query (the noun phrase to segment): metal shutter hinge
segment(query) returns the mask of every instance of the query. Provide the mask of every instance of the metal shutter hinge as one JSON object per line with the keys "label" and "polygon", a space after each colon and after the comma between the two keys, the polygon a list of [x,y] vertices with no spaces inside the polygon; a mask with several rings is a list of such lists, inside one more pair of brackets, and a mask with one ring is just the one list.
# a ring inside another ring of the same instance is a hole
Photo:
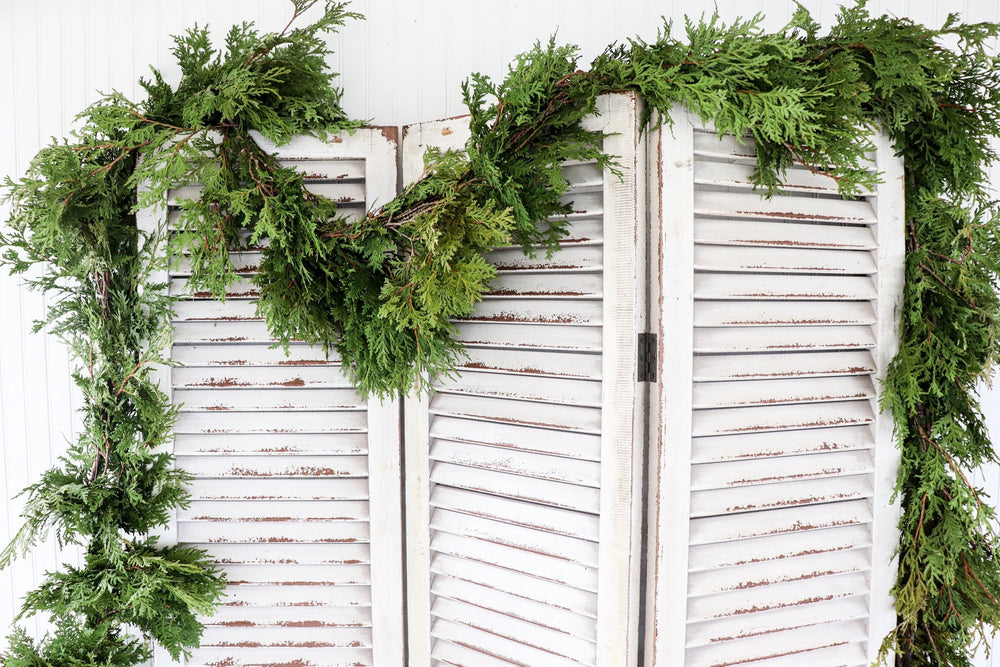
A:
{"label": "metal shutter hinge", "polygon": [[657,362],[658,338],[656,334],[652,333],[638,333],[638,351],[637,382],[655,382],[657,378]]}

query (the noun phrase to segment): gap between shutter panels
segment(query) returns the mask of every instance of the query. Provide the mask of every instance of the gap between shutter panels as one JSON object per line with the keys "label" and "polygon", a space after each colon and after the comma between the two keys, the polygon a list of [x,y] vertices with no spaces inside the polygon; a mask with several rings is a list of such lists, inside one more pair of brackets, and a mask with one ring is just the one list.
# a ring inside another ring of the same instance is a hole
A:
{"label": "gap between shutter panels", "polygon": [[867,608],[873,461],[874,384],[875,264],[874,208],[866,198],[847,202],[836,196],[835,182],[802,169],[790,169],[785,190],[766,201],[749,192],[753,142],[741,147],[734,138],[694,132],[694,253],[695,289],[692,469],[686,661],[687,665],[788,664],[833,658],[852,664],[866,664]]}
{"label": "gap between shutter panels", "polygon": [[[189,664],[308,661],[318,664],[372,664],[372,657],[367,442],[367,407],[341,372],[336,357],[328,360],[321,350],[293,343],[287,357],[282,350],[269,348],[272,341],[254,306],[258,293],[251,280],[260,261],[260,250],[234,254],[234,263],[243,277],[229,289],[225,304],[196,293],[178,304],[173,358],[185,365],[173,370],[174,400],[183,404],[177,426],[175,449],[179,465],[195,473],[192,506],[178,514],[178,538],[203,545],[227,571],[230,597],[215,616],[206,619],[205,637]],[[365,210],[365,160],[281,160],[282,164],[305,170],[307,189],[339,200],[343,213],[358,215]],[[187,294],[188,262],[171,273],[170,294]],[[193,189],[173,193],[170,202],[197,194]],[[171,212],[168,224],[176,225],[176,212]]]}

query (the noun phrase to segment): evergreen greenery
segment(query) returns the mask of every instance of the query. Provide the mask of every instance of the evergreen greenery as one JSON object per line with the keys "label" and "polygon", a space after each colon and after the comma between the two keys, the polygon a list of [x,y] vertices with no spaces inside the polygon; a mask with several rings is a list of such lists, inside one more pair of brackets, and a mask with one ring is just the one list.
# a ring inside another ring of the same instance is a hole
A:
{"label": "evergreen greenery", "polygon": [[[187,546],[158,546],[154,532],[167,526],[175,509],[188,506],[187,473],[174,469],[169,447],[177,411],[155,382],[154,365],[168,363],[172,301],[153,277],[163,269],[162,234],[147,236],[137,231],[135,213],[141,206],[161,204],[169,188],[193,182],[204,184],[202,199],[183,203],[179,234],[170,240],[172,256],[189,251],[197,268],[193,282],[221,294],[234,274],[225,249],[240,244],[240,227],[254,228],[294,259],[301,246],[320,243],[311,222],[337,208],[331,203],[302,197],[302,177],[282,168],[249,137],[250,128],[277,142],[298,134],[356,127],[343,114],[325,62],[328,51],[322,37],[352,16],[342,5],[330,4],[317,23],[276,34],[259,34],[247,23],[230,30],[223,53],[210,47],[207,30],[196,28],[177,38],[174,50],[184,76],[174,89],[156,72],[142,84],[149,97],[137,105],[116,93],[106,95],[78,117],[80,127],[69,141],[57,141],[37,154],[23,180],[7,183],[13,212],[0,239],[4,262],[30,285],[55,297],[45,319],[34,326],[60,336],[72,350],[78,366],[74,378],[84,397],[82,434],[58,465],[25,491],[24,525],[0,556],[0,568],[53,531],[60,543],[84,546],[83,564],[47,575],[42,586],[27,596],[20,615],[48,613],[55,629],[37,642],[16,629],[0,662],[6,667],[65,667],[75,665],[138,665],[150,658],[154,640],[176,658],[198,645],[202,627],[196,614],[211,614],[223,595],[224,579],[207,554]],[[316,0],[295,0],[295,18]]]}
{"label": "evergreen greenery", "polygon": [[[518,57],[501,84],[474,74],[463,88],[473,134],[465,152],[428,152],[424,175],[393,201],[354,223],[338,217],[336,203],[304,191],[301,177],[261,149],[250,130],[280,143],[295,134],[350,130],[359,124],[343,116],[326,62],[324,35],[352,16],[342,4],[328,3],[323,17],[309,26],[261,36],[248,24],[233,28],[220,52],[197,27],[175,41],[183,78],[174,89],[155,72],[140,105],[112,93],[80,115],[81,128],[70,142],[58,142],[40,152],[24,180],[8,183],[15,207],[2,243],[5,262],[37,288],[60,295],[43,325],[67,341],[81,365],[76,377],[85,397],[85,431],[59,467],[28,488],[25,526],[0,560],[0,567],[53,529],[59,539],[87,545],[85,566],[53,574],[25,602],[24,613],[49,612],[57,629],[38,644],[16,631],[2,665],[133,665],[145,658],[150,645],[127,634],[129,624],[176,654],[196,645],[200,629],[193,613],[209,611],[221,595],[221,579],[204,554],[186,547],[159,548],[150,536],[186,498],[184,478],[157,447],[168,440],[175,413],[151,378],[151,365],[164,362],[171,303],[151,281],[166,242],[168,256],[190,255],[193,287],[222,296],[235,275],[227,251],[264,243],[258,308],[278,341],[300,339],[338,350],[361,392],[386,395],[451,371],[462,353],[450,321],[469,313],[496,274],[483,255],[497,245],[516,243],[529,253],[551,251],[565,232],[562,163],[572,158],[614,167],[598,136],[579,129],[599,94],[632,89],[647,99],[651,123],[665,122],[670,107],[683,104],[724,133],[754,137],[759,156],[755,179],[765,197],[780,187],[783,171],[795,161],[835,178],[845,196],[874,184],[863,164],[870,131],[882,128],[906,162],[906,281],[899,353],[890,367],[882,402],[894,415],[903,462],[896,490],[903,507],[896,602],[900,622],[882,646],[901,665],[969,665],[971,643],[1000,622],[1000,565],[991,545],[996,537],[995,518],[966,472],[998,457],[986,434],[974,389],[996,362],[1000,325],[998,220],[984,172],[996,157],[989,142],[1000,134],[1000,64],[987,51],[1000,26],[949,21],[939,30],[867,12],[863,1],[842,10],[827,36],[801,6],[786,29],[772,35],[761,30],[759,17],[725,26],[716,18],[686,23],[684,40],[673,38],[669,22],[652,43],[636,39],[611,46],[583,71],[575,48],[547,42]],[[135,230],[135,210],[161,203],[168,189],[195,182],[203,186],[199,198],[182,202],[177,234],[146,238]],[[295,19],[317,0],[293,0]]]}

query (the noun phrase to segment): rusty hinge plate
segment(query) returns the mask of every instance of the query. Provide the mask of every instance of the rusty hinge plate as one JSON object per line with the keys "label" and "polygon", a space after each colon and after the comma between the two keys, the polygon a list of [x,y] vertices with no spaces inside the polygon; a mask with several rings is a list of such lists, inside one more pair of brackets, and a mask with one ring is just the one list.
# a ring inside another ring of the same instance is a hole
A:
{"label": "rusty hinge plate", "polygon": [[657,378],[657,335],[653,333],[638,333],[638,355],[637,378],[637,382],[655,382]]}

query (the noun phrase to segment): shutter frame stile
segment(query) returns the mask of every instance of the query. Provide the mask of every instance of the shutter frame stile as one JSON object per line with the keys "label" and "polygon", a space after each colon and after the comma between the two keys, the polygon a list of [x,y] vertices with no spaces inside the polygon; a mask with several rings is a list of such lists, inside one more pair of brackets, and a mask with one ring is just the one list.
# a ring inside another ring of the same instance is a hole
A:
{"label": "shutter frame stile", "polygon": [[[649,233],[655,239],[659,278],[649,281],[656,293],[650,297],[650,307],[659,311],[652,316],[658,327],[658,381],[650,388],[650,407],[648,523],[649,528],[645,644],[645,664],[649,666],[684,665],[686,612],[688,557],[691,469],[693,327],[682,324],[693,321],[693,194],[693,143],[694,121],[686,109],[672,109],[669,121],[650,134],[649,149],[651,155],[650,184],[651,216],[661,221],[659,230]],[[674,443],[687,443],[687,446],[670,446]],[[682,326],[667,328],[679,322]]]}
{"label": "shutter frame stile", "polygon": [[[221,609],[218,623],[209,616],[205,634],[214,638],[185,663],[171,662],[165,650],[157,649],[153,665],[245,664],[298,659],[325,663],[361,663],[389,667],[404,664],[404,624],[401,477],[400,400],[359,399],[338,365],[313,361],[323,352],[298,343],[287,357],[267,347],[270,337],[261,321],[250,320],[253,303],[236,296],[217,307],[185,300],[184,335],[175,337],[173,354],[181,353],[191,367],[160,371],[172,400],[189,401],[182,454],[203,477],[195,482],[199,491],[216,487],[221,493],[195,501],[202,508],[177,514],[165,539],[177,541],[179,522],[187,522],[188,541],[206,544],[235,573],[238,604]],[[325,194],[349,194],[342,212],[354,216],[392,200],[397,190],[397,130],[393,127],[366,127],[320,139],[304,135],[279,147],[254,132],[256,142],[284,164],[306,169],[305,186]],[[235,440],[221,451],[197,442],[202,433],[220,433],[219,425],[240,423],[240,411],[262,411],[274,418],[248,427],[238,426],[235,438],[267,438],[271,440]],[[227,367],[261,388],[235,387],[213,396],[204,376]],[[280,500],[243,496],[239,485],[255,478]],[[139,212],[140,229],[152,230],[163,217],[157,209]],[[248,252],[234,262],[252,267],[260,253]],[[198,527],[199,513],[215,510],[221,518],[209,519]],[[234,338],[211,338],[217,324],[219,332],[235,331]],[[238,411],[205,413],[206,418],[192,419],[203,409]],[[184,279],[175,279],[174,293],[183,294]],[[194,314],[209,314],[214,322],[198,322]],[[221,317],[231,307],[238,317]]]}
{"label": "shutter frame stile", "polygon": [[622,177],[604,177],[605,214],[604,329],[602,411],[600,545],[598,595],[602,619],[598,625],[598,665],[636,665],[640,598],[643,444],[646,415],[646,383],[638,383],[638,334],[645,331],[646,317],[645,291],[647,230],[645,184],[647,158],[641,126],[642,106],[635,94],[606,96],[607,110],[599,106],[598,129],[607,133],[604,151],[616,156],[622,168]]}
{"label": "shutter frame stile", "polygon": [[[431,606],[430,486],[429,429],[429,399],[426,395],[416,396],[415,390],[404,397],[404,434],[406,521],[406,567],[408,662],[409,667],[429,667],[432,643],[430,632]],[[404,154],[407,140],[404,136]]]}
{"label": "shutter frame stile", "polygon": [[[877,168],[884,182],[878,187],[876,198],[878,257],[877,291],[880,296],[877,306],[878,325],[877,329],[876,384],[884,382],[889,365],[899,348],[899,328],[905,279],[905,241],[902,225],[894,222],[905,218],[905,178],[903,160],[896,157],[889,137],[883,131],[875,134]],[[872,554],[873,574],[871,584],[868,659],[872,664],[876,661],[881,641],[895,627],[897,615],[891,591],[896,582],[898,567],[899,522],[902,511],[900,499],[892,500],[902,456],[894,437],[895,425],[891,412],[878,410],[877,399],[875,407],[876,421],[875,476]]]}
{"label": "shutter frame stile", "polygon": [[[136,224],[139,231],[150,236],[159,234],[165,230],[166,206],[164,202],[158,206],[141,208],[136,213]],[[159,388],[168,398],[169,402],[173,405],[173,393],[171,377],[171,366],[164,364],[156,364],[151,371]],[[156,533],[161,547],[177,545],[177,512],[175,508],[170,513],[167,525]],[[152,664],[158,667],[180,667],[185,663],[173,660],[167,650],[159,644],[154,644]],[[163,291],[168,291],[169,273],[165,266],[150,274],[151,281],[155,284],[164,285]],[[141,197],[148,189],[148,184],[144,182],[137,187],[137,194]],[[173,438],[161,448],[171,453],[173,452]],[[176,467],[175,460],[172,467]]]}
{"label": "shutter frame stile", "polygon": [[[498,279],[515,288],[548,291],[577,290],[599,270],[598,292],[584,298],[504,296],[476,307],[482,318],[462,321],[477,332],[465,378],[443,383],[429,398],[412,393],[404,399],[406,483],[409,666],[462,664],[570,664],[633,667],[637,664],[641,553],[642,487],[646,384],[637,383],[637,337],[646,324],[646,138],[640,134],[641,105],[634,94],[598,97],[598,114],[582,121],[586,129],[605,133],[604,151],[617,155],[624,181],[604,170],[599,187],[590,164],[567,167],[587,173],[579,197],[567,192],[588,221],[599,215],[586,198],[598,190],[603,212],[599,228],[587,227],[586,238],[567,241],[558,258],[524,261],[518,248],[500,250],[507,268]],[[402,157],[404,188],[422,175],[424,147],[463,149],[469,136],[466,116],[404,127]],[[571,323],[555,325],[534,319],[557,307]],[[516,308],[528,320],[512,319],[502,308]],[[489,361],[506,368],[496,375]],[[600,332],[596,340],[584,331]]]}
{"label": "shutter frame stile", "polygon": [[[430,480],[429,395],[421,394],[416,387],[403,398],[405,478],[406,561],[408,660],[409,667],[429,667],[432,645],[430,630],[431,608],[431,537]],[[424,146],[436,146],[442,149],[462,150],[469,135],[467,115],[403,127],[401,146],[402,181],[404,188],[419,179],[424,170]]]}

